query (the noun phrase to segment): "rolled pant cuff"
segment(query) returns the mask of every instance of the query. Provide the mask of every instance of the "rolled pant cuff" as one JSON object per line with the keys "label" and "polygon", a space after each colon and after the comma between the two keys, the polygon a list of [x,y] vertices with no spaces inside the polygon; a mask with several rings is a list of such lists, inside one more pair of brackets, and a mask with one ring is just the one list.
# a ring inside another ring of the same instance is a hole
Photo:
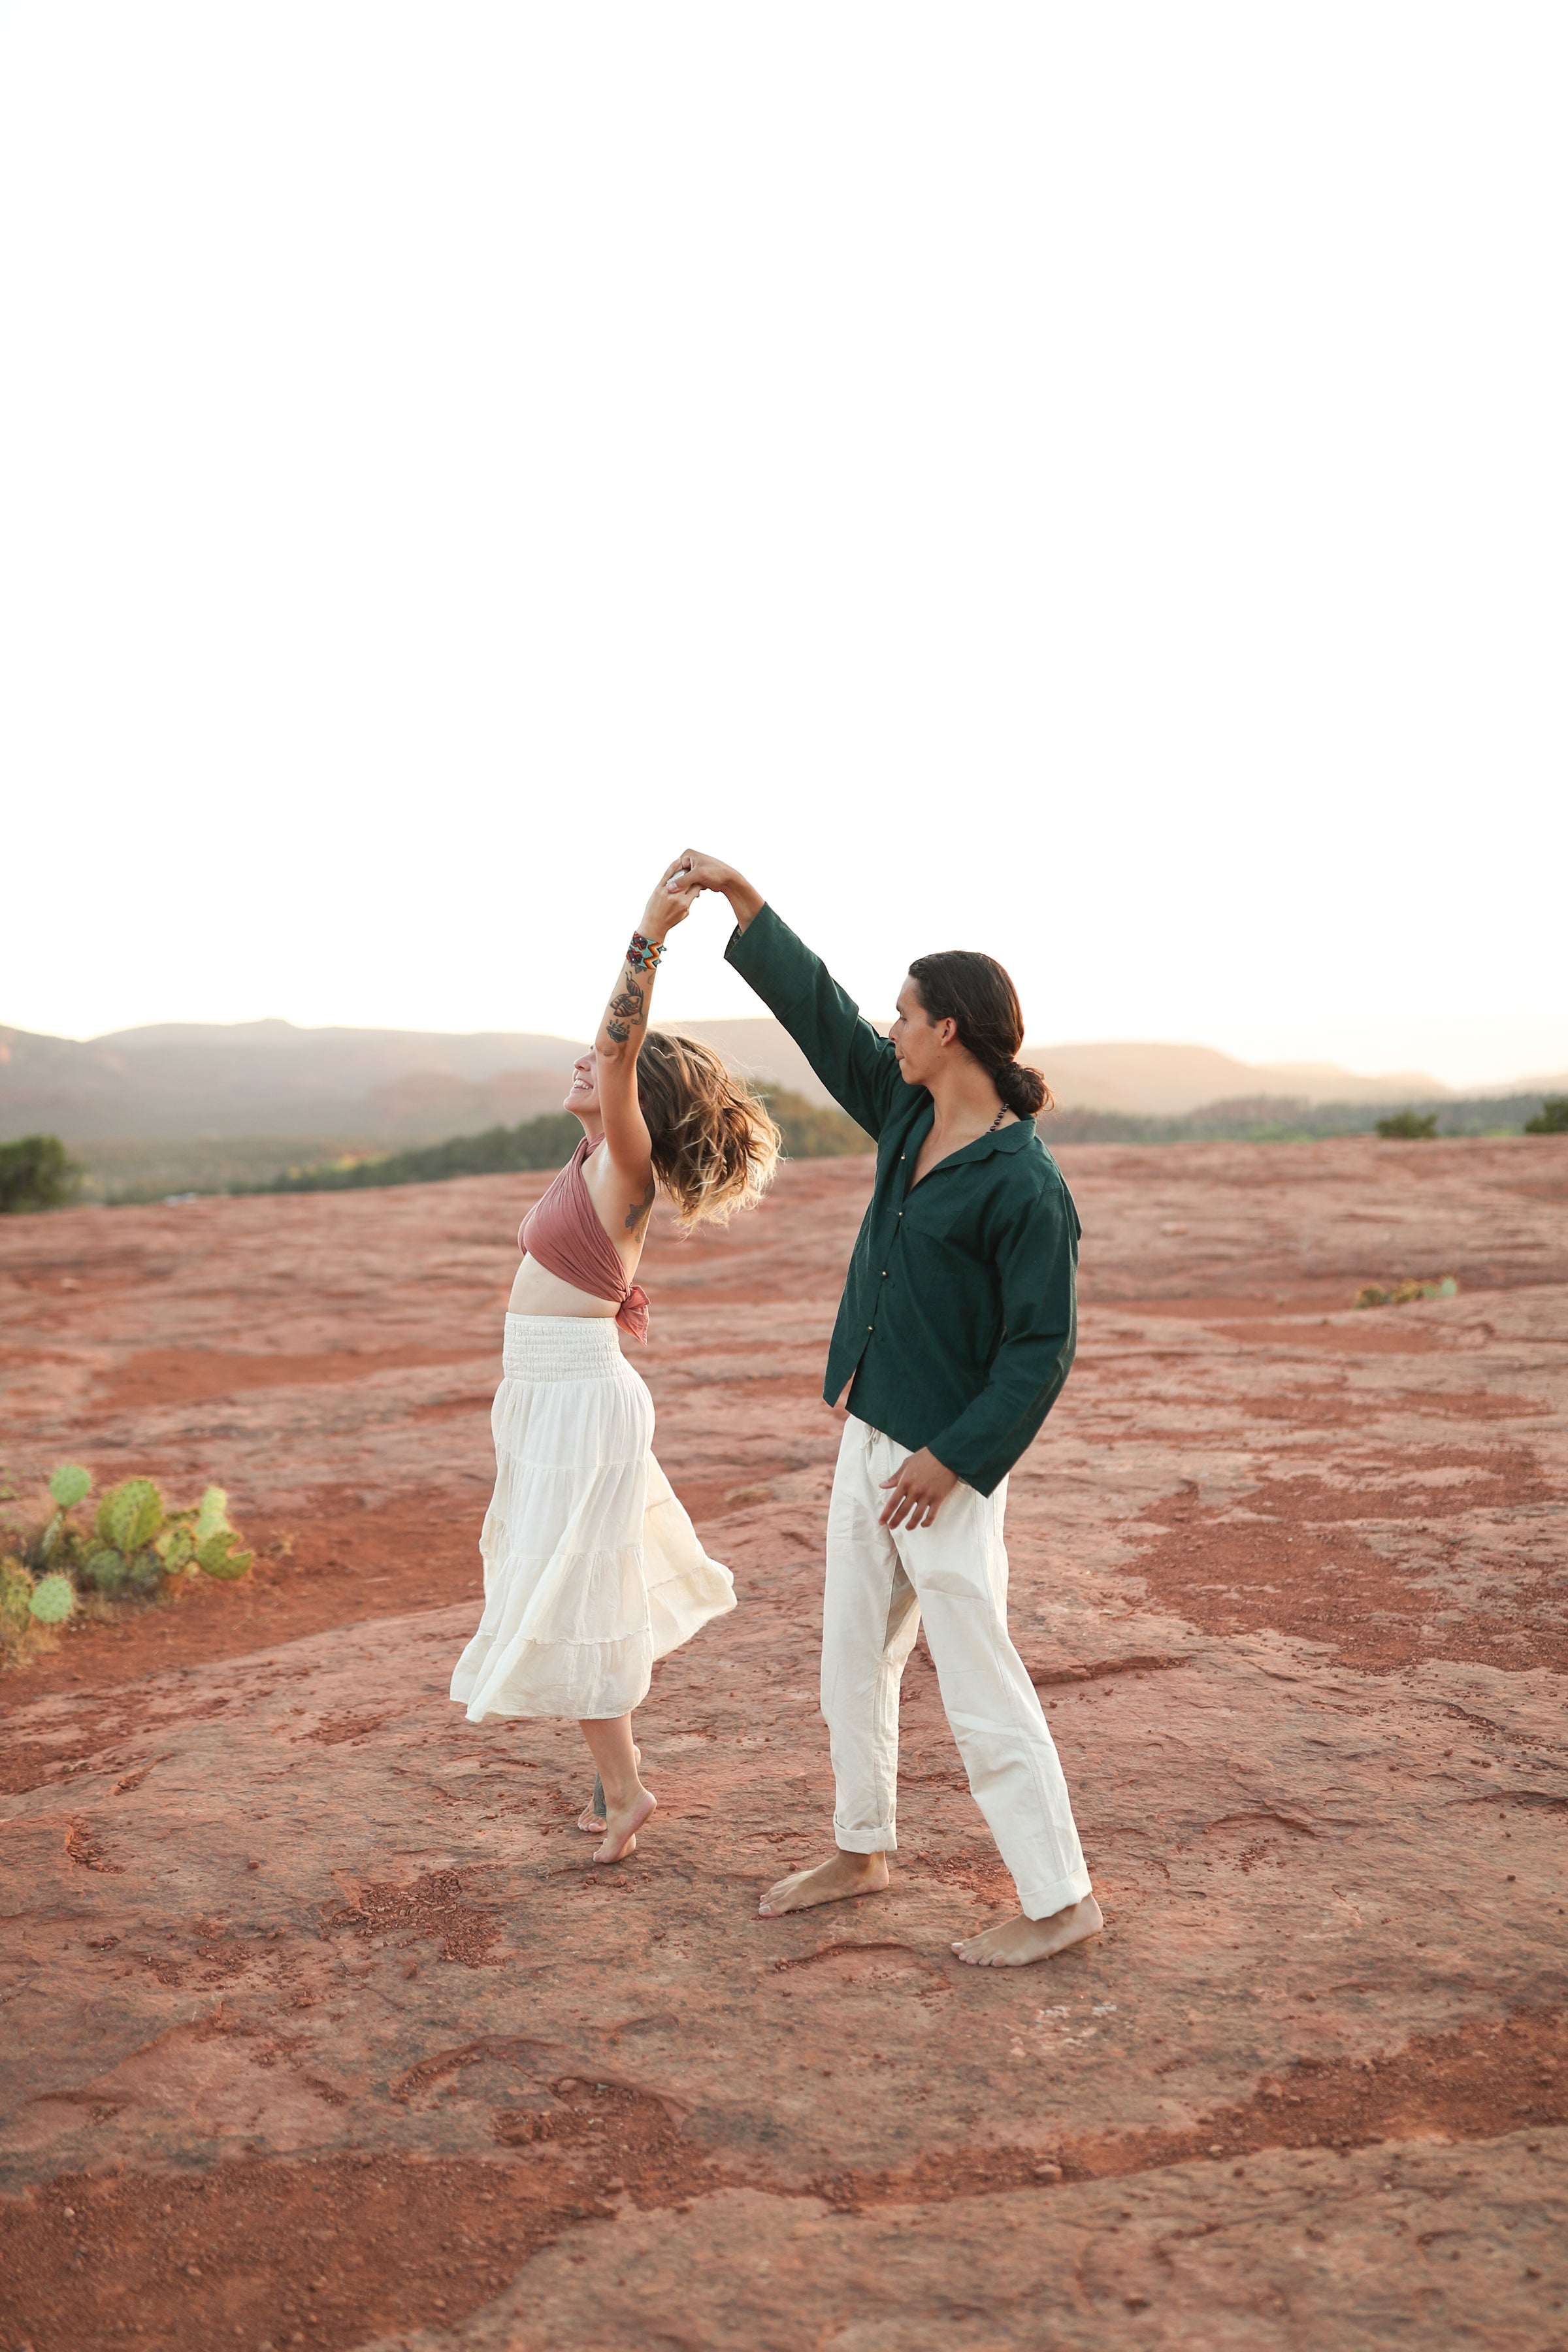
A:
{"label": "rolled pant cuff", "polygon": [[840,1850],[857,1853],[891,1853],[897,1850],[896,1835],[892,1827],[866,1830],[851,1830],[842,1826],[836,1817],[834,1826],[836,1842]]}
{"label": "rolled pant cuff", "polygon": [[1062,1910],[1075,1906],[1091,1893],[1091,1882],[1086,1867],[1063,1879],[1041,1889],[1019,1890],[1020,1906],[1025,1916],[1033,1920],[1045,1919]]}

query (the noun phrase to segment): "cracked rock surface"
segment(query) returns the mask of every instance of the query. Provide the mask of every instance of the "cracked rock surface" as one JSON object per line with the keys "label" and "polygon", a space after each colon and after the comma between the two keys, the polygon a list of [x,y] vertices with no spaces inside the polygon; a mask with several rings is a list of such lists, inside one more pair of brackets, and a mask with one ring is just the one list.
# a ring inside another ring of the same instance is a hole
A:
{"label": "cracked rock surface", "polygon": [[[637,1731],[661,1809],[628,1866],[596,1872],[574,1823],[590,1780],[574,1726],[466,1723],[444,1690],[478,1608],[477,1531],[489,1486],[488,1414],[518,1215],[545,1178],[9,1219],[0,1232],[1,1451],[24,1499],[61,1457],[184,1490],[220,1478],[258,1562],[245,1583],[66,1634],[1,1685],[0,2346],[56,2352],[216,2345],[511,2352],[660,2346],[908,2352],[910,2347],[1488,2346],[1534,2352],[1568,2342],[1568,1753],[1561,1711],[1568,1630],[1568,1144],[1536,1139],[1394,1146],[1353,1139],[1309,1147],[1064,1148],[1085,1226],[1079,1362],[1009,1494],[1013,1625],[1061,1749],[1109,1932],[1053,1963],[1009,1972],[962,1969],[949,1942],[1010,1909],[1010,1889],[967,1792],[923,1646],[905,1676],[900,1852],[887,1895],[769,1922],[754,1916],[761,1890],[830,1843],[831,1784],[816,1695],[823,1525],[837,1427],[817,1395],[826,1337],[869,1172],[858,1160],[792,1165],[760,1215],[691,1243],[658,1226],[646,1259],[658,1453],[742,1603],[659,1668]],[[1447,1276],[1458,1296],[1355,1312],[1361,1285]]]}

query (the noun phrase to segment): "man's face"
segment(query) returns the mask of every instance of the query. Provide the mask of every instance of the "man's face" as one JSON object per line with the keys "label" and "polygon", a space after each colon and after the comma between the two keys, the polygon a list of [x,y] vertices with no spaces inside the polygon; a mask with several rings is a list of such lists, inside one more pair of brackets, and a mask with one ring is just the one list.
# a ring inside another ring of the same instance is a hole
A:
{"label": "man's face", "polygon": [[916,982],[907,977],[897,999],[897,1017],[889,1033],[906,1084],[929,1086],[942,1064],[944,1045],[957,1026],[950,1017],[932,1024],[925,1011]]}

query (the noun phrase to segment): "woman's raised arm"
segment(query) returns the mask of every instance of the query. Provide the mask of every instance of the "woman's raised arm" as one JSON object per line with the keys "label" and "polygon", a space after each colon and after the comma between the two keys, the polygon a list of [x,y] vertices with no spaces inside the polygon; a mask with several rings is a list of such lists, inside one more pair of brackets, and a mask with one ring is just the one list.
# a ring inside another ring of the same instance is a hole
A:
{"label": "woman's raised arm", "polygon": [[652,1181],[651,1140],[639,1104],[636,1073],[637,1059],[647,1034],[655,978],[668,933],[688,917],[700,886],[667,888],[681,864],[678,859],[661,875],[627,947],[617,982],[612,991],[595,1042],[599,1102],[608,1158],[618,1174],[640,1194]]}

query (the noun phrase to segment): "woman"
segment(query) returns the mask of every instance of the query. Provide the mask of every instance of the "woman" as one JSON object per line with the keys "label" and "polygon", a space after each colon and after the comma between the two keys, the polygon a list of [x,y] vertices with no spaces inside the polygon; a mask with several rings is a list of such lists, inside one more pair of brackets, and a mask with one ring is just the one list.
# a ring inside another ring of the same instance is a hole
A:
{"label": "woman", "polygon": [[755,1202],[772,1177],[780,1138],[763,1105],[732,1079],[708,1047],[647,1027],[654,981],[668,931],[687,918],[698,890],[666,888],[673,866],[657,887],[628,950],[593,1049],[578,1058],[565,1104],[585,1130],[574,1157],[525,1221],[505,1329],[502,1381],[491,1413],[499,1476],[479,1540],[485,1572],[484,1616],[454,1672],[450,1695],[476,1723],[494,1715],[577,1718],[597,1769],[595,1801],[582,1825],[594,1828],[602,1787],[604,1837],[594,1860],[611,1864],[629,1855],[657,1801],[640,1781],[631,1717],[649,1688],[651,1664],[735,1604],[730,1571],[708,1559],[651,1452],[654,1410],[646,1384],[621,1353],[616,1327],[645,1338],[649,1302],[634,1278],[660,1185],[685,1228]]}

